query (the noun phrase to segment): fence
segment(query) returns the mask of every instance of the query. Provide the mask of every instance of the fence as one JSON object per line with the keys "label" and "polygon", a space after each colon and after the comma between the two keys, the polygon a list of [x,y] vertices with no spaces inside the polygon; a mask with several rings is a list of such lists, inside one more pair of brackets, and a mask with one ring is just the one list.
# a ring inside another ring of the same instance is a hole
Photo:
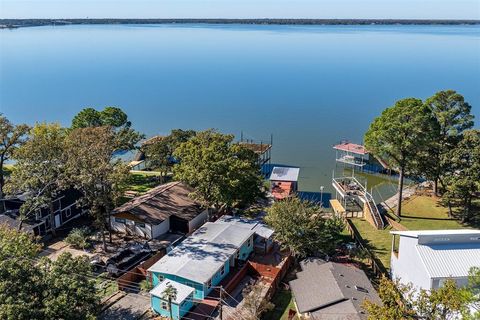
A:
{"label": "fence", "polygon": [[369,263],[373,273],[377,278],[383,275],[388,276],[388,271],[383,265],[375,256],[364,244],[362,240],[361,236],[356,228],[353,224],[349,219],[345,219],[345,223],[348,230],[350,234],[360,248],[366,252],[368,256]]}
{"label": "fence", "polygon": [[158,252],[153,256],[141,263],[118,278],[117,277],[117,282],[119,290],[127,291],[132,289],[132,283],[136,282],[137,283],[143,280],[147,279],[147,270],[155,263],[162,258],[166,254],[165,249]]}

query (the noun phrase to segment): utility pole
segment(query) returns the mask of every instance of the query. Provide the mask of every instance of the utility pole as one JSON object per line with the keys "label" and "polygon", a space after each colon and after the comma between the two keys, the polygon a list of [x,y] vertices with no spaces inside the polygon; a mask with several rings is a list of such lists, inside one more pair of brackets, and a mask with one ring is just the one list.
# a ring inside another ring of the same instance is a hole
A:
{"label": "utility pole", "polygon": [[219,316],[220,320],[223,320],[223,286],[220,286],[219,297]]}

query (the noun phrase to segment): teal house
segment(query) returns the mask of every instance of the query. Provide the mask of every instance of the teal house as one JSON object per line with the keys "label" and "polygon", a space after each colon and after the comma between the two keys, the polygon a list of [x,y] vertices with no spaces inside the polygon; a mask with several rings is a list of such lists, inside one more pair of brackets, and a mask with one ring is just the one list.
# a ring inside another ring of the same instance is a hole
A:
{"label": "teal house", "polygon": [[[151,305],[152,309],[157,311],[160,315],[167,318],[171,315],[173,319],[180,319],[193,307],[193,294],[194,290],[193,288],[174,281],[170,281],[166,280],[159,284],[154,289],[150,291],[151,297]],[[175,296],[169,303],[164,294],[165,290],[170,286],[175,289]]]}
{"label": "teal house", "polygon": [[151,276],[154,288],[151,292],[151,305],[153,312],[166,317],[170,317],[170,310],[166,309],[167,301],[162,298],[162,292],[167,288],[167,283],[182,292],[172,305],[173,318],[179,319],[194,306],[196,302],[203,300],[229,273],[231,269],[247,259],[254,249],[254,239],[255,231],[234,224],[218,222],[213,223],[208,222],[197,230],[156,263],[148,269]]}

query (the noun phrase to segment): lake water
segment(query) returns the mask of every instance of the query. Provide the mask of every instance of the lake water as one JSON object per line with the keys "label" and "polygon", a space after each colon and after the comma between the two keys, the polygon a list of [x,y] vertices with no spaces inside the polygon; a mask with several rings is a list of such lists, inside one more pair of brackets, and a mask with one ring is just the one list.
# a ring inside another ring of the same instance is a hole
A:
{"label": "lake water", "polygon": [[172,128],[217,129],[255,140],[268,140],[273,133],[273,162],[301,166],[300,189],[318,192],[320,185],[329,186],[335,164],[332,146],[342,138],[360,143],[371,120],[396,100],[411,96],[425,98],[442,89],[454,89],[462,93],[471,104],[478,123],[480,116],[480,26],[261,26],[239,25],[106,25],[21,28],[14,30],[0,30],[0,111],[14,122],[57,121],[66,126],[81,108],[89,106],[100,108],[111,105],[119,106],[126,111],[137,129],[151,135],[168,133]]}

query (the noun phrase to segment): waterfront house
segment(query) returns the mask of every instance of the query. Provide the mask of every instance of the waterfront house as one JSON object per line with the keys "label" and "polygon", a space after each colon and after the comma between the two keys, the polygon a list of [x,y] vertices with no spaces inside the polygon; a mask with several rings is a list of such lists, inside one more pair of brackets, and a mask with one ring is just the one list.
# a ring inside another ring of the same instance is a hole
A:
{"label": "waterfront house", "polygon": [[367,319],[367,315],[361,306],[364,300],[367,299],[376,303],[381,303],[379,296],[363,271],[352,265],[328,262],[318,258],[309,258],[299,262],[302,270],[296,274],[296,279],[289,282],[293,294],[294,302],[297,312],[302,318],[321,319]]}
{"label": "waterfront house", "polygon": [[[54,212],[53,217],[48,206],[44,206],[36,210],[22,222],[22,231],[43,238],[49,237],[53,229],[57,229],[79,217],[87,213],[87,209],[77,205],[82,194],[78,191],[72,188],[66,190],[60,191],[53,202],[53,208]],[[28,193],[5,198],[0,200],[3,207],[4,211],[0,216],[0,223],[16,229],[20,226],[20,208],[30,196]]]}
{"label": "waterfront house", "polygon": [[391,273],[392,279],[399,279],[400,282],[406,284],[411,283],[415,288],[428,290],[440,288],[447,279],[454,279],[458,286],[465,286],[468,282],[468,276],[469,270],[473,267],[480,267],[480,230],[464,229],[456,230],[437,230],[415,231],[391,231],[392,236]]}
{"label": "waterfront house", "polygon": [[208,212],[196,201],[189,196],[194,190],[188,186],[180,182],[171,182],[156,187],[144,194],[129,201],[121,206],[114,209],[110,217],[110,224],[112,229],[118,232],[139,236],[148,239],[153,239],[161,236],[170,231],[183,233],[187,234],[192,232],[205,222],[208,218]]}
{"label": "waterfront house", "polygon": [[271,192],[276,200],[280,200],[285,198],[298,191],[298,186],[299,168],[289,167],[274,167],[270,176],[271,188]]}
{"label": "waterfront house", "polygon": [[[243,265],[253,250],[253,243],[255,231],[248,228],[238,226],[234,224],[218,222],[207,222],[156,263],[148,269],[154,287],[151,302],[152,310],[164,317],[169,317],[169,311],[164,308],[166,300],[161,297],[160,291],[165,287],[167,282],[173,286],[183,289],[186,285],[193,290],[193,305],[185,304],[183,308],[187,311],[197,302],[201,301],[236,267]],[[181,298],[177,303],[182,304]]]}

